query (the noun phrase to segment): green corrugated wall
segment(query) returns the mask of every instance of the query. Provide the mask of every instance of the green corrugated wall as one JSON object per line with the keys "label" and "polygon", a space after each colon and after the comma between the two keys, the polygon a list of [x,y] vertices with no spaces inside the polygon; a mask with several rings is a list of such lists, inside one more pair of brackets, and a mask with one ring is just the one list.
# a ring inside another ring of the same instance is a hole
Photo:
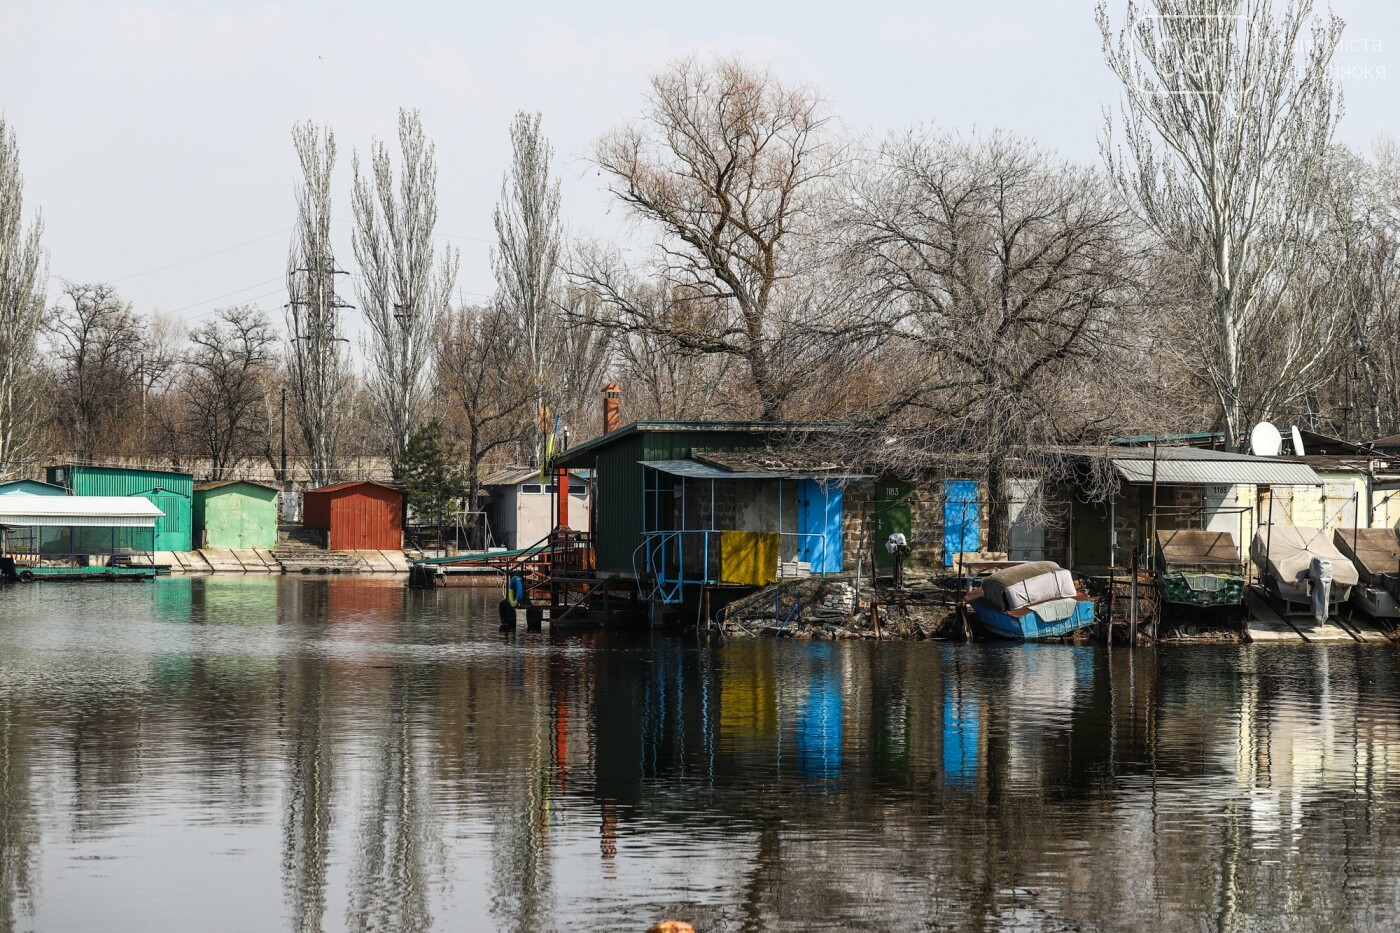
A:
{"label": "green corrugated wall", "polygon": [[274,548],[277,542],[277,490],[249,483],[235,483],[213,488],[196,490],[194,494],[194,515],[195,541],[198,546],[212,548]]}
{"label": "green corrugated wall", "polygon": [[153,502],[165,514],[155,522],[155,549],[165,551],[189,551],[192,546],[192,522],[193,476],[187,473],[107,467],[73,466],[48,467],[47,482],[67,486],[76,495],[130,496],[139,495]]}

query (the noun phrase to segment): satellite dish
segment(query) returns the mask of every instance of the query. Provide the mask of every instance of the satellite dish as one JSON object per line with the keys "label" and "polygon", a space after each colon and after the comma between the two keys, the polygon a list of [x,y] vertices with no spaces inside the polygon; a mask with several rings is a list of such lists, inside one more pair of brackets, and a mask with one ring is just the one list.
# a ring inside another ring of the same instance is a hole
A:
{"label": "satellite dish", "polygon": [[1282,436],[1278,429],[1269,422],[1265,421],[1255,425],[1251,432],[1251,452],[1257,456],[1276,456],[1280,453],[1282,446]]}
{"label": "satellite dish", "polygon": [[1305,456],[1305,451],[1299,428],[1295,425],[1291,427],[1291,433],[1293,448],[1293,452],[1295,456]]}

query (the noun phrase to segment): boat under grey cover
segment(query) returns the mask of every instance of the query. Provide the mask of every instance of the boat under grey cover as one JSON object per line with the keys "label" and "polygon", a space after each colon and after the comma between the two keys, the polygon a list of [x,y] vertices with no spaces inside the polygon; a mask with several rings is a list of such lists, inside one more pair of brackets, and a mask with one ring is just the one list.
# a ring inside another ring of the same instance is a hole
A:
{"label": "boat under grey cover", "polygon": [[1386,528],[1369,528],[1365,529],[1337,529],[1332,539],[1339,551],[1349,558],[1358,573],[1360,582],[1352,593],[1352,602],[1372,617],[1395,618],[1400,617],[1400,541],[1393,530]]}
{"label": "boat under grey cover", "polygon": [[1073,599],[1077,593],[1071,573],[1052,561],[1031,561],[997,571],[982,581],[983,596],[995,607],[1004,611],[1014,610],[1054,599]]}
{"label": "boat under grey cover", "polygon": [[1310,605],[1317,622],[1325,621],[1333,605],[1346,601],[1360,576],[1351,561],[1339,551],[1323,529],[1297,526],[1282,521],[1260,526],[1255,535],[1250,550],[1252,560],[1265,576],[1266,583],[1275,595],[1287,602]]}

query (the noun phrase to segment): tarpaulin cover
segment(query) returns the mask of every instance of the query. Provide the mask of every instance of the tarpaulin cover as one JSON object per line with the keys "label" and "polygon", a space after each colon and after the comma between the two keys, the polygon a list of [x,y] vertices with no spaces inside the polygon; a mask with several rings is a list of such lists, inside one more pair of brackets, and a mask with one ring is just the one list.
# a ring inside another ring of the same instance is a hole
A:
{"label": "tarpaulin cover", "polygon": [[780,547],[780,536],[778,532],[762,532],[725,530],[720,533],[720,581],[724,583],[759,586],[765,586],[776,582]]}
{"label": "tarpaulin cover", "polygon": [[1315,557],[1331,561],[1334,586],[1345,587],[1358,584],[1359,576],[1352,562],[1336,548],[1324,530],[1312,527],[1301,527],[1286,523],[1275,522],[1271,525],[1264,525],[1257,531],[1251,546],[1251,557],[1255,565],[1278,580],[1287,583],[1294,583],[1308,579],[1311,561]]}
{"label": "tarpaulin cover", "polygon": [[1236,566],[1242,563],[1239,550],[1232,535],[1228,533],[1194,529],[1158,530],[1157,535],[1158,546],[1157,553],[1159,569],[1167,570],[1175,566],[1206,566],[1223,565]]}
{"label": "tarpaulin cover", "polygon": [[1050,600],[1075,597],[1076,591],[1071,574],[1052,561],[1034,561],[997,571],[986,578],[982,583],[983,597],[994,607],[1004,611],[1010,611]]}
{"label": "tarpaulin cover", "polygon": [[[1050,600],[1036,604],[1034,609],[1035,613],[1043,622],[1050,623],[1063,622],[1073,617],[1079,605],[1079,600],[1075,597],[1064,597]],[[1060,571],[1067,574],[1069,571]]]}
{"label": "tarpaulin cover", "polygon": [[1350,558],[1357,569],[1360,578],[1369,584],[1375,583],[1378,576],[1400,574],[1400,542],[1390,528],[1376,528],[1347,530],[1335,529],[1333,542],[1341,553]]}

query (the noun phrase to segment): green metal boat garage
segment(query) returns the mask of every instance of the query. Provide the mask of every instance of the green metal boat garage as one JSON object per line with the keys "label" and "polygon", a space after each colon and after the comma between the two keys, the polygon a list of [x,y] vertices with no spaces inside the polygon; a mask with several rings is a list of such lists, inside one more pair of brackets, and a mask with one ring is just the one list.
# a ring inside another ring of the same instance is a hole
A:
{"label": "green metal boat garage", "polygon": [[155,526],[155,551],[188,551],[192,549],[192,506],[194,483],[192,474],[160,470],[78,465],[60,465],[47,468],[47,482],[65,487],[75,496],[140,496],[155,504],[163,514]]}
{"label": "green metal boat garage", "polygon": [[242,480],[202,483],[194,490],[193,515],[196,542],[200,548],[226,548],[230,549],[273,548],[277,542],[277,488],[260,483]]}

